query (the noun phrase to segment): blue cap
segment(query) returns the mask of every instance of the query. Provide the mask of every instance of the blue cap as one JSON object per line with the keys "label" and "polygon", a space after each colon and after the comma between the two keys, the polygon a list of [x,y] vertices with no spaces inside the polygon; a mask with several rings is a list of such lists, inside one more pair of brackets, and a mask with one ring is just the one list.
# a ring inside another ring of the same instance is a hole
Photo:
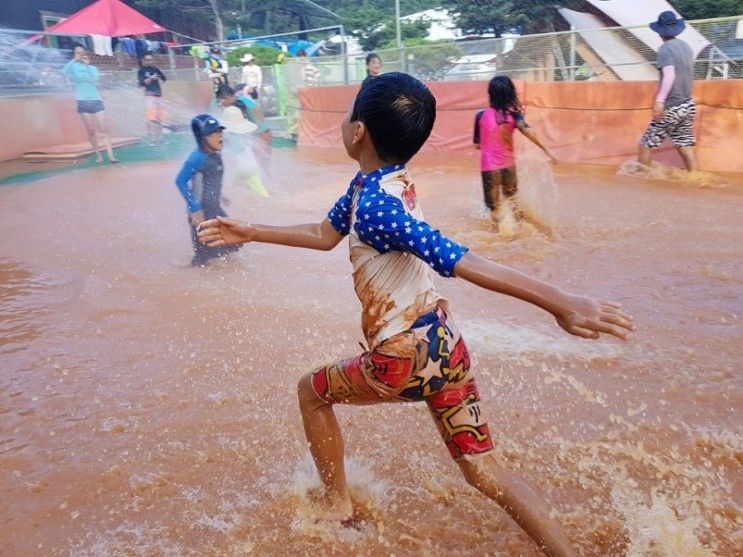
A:
{"label": "blue cap", "polygon": [[214,117],[208,114],[200,114],[191,119],[191,129],[198,144],[201,145],[205,137],[215,132],[225,129]]}

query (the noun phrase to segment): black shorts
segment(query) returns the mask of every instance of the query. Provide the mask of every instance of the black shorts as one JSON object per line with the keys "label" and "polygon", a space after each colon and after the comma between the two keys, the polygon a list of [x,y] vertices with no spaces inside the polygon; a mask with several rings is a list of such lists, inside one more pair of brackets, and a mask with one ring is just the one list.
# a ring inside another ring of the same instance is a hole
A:
{"label": "black shorts", "polygon": [[104,110],[103,102],[99,100],[77,100],[77,112],[81,114],[94,114]]}
{"label": "black shorts", "polygon": [[496,170],[481,171],[482,182],[485,206],[492,211],[496,209],[499,201],[499,197],[501,193],[508,198],[512,197],[516,194],[518,183],[515,166]]}

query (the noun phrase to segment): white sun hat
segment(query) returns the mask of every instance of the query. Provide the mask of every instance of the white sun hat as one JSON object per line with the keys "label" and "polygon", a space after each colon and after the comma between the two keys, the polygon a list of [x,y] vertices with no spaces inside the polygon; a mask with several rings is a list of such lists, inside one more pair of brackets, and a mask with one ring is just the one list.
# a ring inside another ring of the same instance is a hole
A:
{"label": "white sun hat", "polygon": [[255,59],[253,55],[249,53],[247,53],[242,57],[241,62],[246,63],[254,60]]}
{"label": "white sun hat", "polygon": [[222,121],[225,127],[227,132],[241,134],[246,134],[251,133],[257,130],[257,125],[254,123],[244,118],[240,109],[235,106],[229,106],[224,109]]}

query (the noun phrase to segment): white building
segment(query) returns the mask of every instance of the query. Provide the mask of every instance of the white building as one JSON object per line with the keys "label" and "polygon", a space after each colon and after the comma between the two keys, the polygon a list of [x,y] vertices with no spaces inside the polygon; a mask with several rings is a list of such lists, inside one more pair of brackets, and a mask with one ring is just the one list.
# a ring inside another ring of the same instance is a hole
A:
{"label": "white building", "polygon": [[430,22],[430,27],[426,39],[431,40],[449,40],[458,39],[462,37],[461,29],[457,28],[452,17],[447,10],[441,9],[431,9],[408,15],[400,18],[401,21],[410,23],[421,20]]}

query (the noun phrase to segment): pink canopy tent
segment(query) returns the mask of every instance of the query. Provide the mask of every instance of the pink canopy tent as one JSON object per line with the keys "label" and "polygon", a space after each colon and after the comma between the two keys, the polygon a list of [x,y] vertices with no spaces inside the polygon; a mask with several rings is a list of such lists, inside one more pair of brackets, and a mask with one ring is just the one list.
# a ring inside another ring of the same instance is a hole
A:
{"label": "pink canopy tent", "polygon": [[136,11],[119,0],[98,0],[62,21],[46,29],[47,33],[60,33],[84,35],[99,35],[113,37],[163,32],[168,30]]}

